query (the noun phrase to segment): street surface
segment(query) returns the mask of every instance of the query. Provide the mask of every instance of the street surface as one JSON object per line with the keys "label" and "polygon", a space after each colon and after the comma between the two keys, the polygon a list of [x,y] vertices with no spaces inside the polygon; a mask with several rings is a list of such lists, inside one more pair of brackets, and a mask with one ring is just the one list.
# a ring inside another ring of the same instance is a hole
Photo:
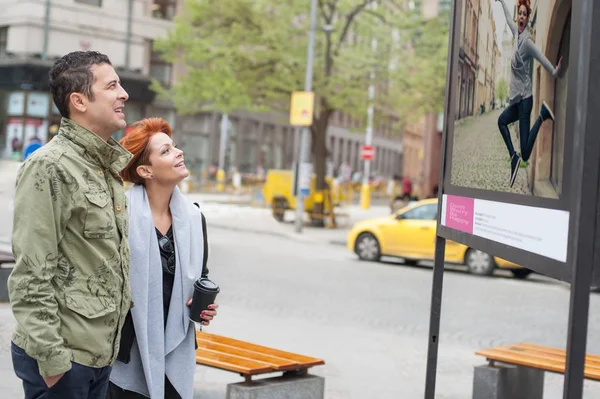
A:
{"label": "street surface", "polygon": [[[503,109],[489,112],[485,114],[465,118],[455,122],[452,156],[451,179],[452,185],[471,188],[508,192],[531,195],[531,191],[527,182],[527,171],[525,167],[520,168],[514,185],[510,189],[510,158],[498,127],[497,120]],[[510,128],[515,151],[520,152],[518,140],[515,133],[514,124]]]}
{"label": "street surface", "polygon": [[[325,377],[327,399],[414,399],[423,398],[425,375],[432,268],[427,266],[409,267],[393,259],[380,263],[361,262],[339,243],[346,231],[306,229],[298,239],[291,225],[274,222],[268,211],[231,205],[203,205],[209,225],[210,275],[221,287],[219,315],[206,331],[324,359],[327,365],[313,368],[311,372]],[[485,364],[485,359],[475,356],[475,350],[508,343],[527,342],[564,348],[566,342],[569,293],[567,286],[535,274],[523,282],[502,271],[492,278],[475,277],[455,267],[449,267],[445,275],[436,399],[465,399],[471,397],[473,366]],[[10,337],[15,324],[8,304],[0,304],[0,398],[23,398],[20,382],[13,374],[10,357]],[[196,398],[224,399],[227,383],[243,381],[238,375],[198,366],[195,381]],[[595,333],[600,328],[600,294],[592,294],[590,311],[588,353],[600,354],[600,337]],[[563,376],[546,374],[544,399],[562,399]],[[7,233],[7,196],[0,194],[2,214],[0,237]],[[600,382],[586,382],[585,398],[600,398]],[[382,207],[362,212],[352,209],[352,218],[386,212]]]}

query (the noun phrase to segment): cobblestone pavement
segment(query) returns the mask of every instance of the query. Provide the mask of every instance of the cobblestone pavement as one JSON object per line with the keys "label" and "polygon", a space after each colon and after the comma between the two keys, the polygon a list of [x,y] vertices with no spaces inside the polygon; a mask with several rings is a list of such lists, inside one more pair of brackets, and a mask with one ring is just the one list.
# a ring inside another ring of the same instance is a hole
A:
{"label": "cobblestone pavement", "polygon": [[[208,232],[211,246],[210,264],[211,276],[221,287],[219,315],[208,331],[325,359],[327,365],[314,368],[313,373],[326,377],[326,399],[374,398],[379,399],[418,399],[423,397],[425,375],[431,280],[431,269],[427,267],[409,267],[391,260],[380,263],[361,262],[341,246],[296,241],[281,237],[213,229]],[[474,351],[491,346],[525,341],[564,348],[566,341],[569,293],[566,286],[537,275],[523,281],[510,278],[508,273],[500,272],[493,278],[479,278],[450,267],[444,278],[444,299],[442,310],[437,395],[438,399],[466,399],[471,397],[473,366],[485,363],[484,359],[474,355]],[[14,323],[7,305],[0,303],[0,398],[22,398],[20,383],[12,373],[8,343]],[[235,374],[197,366],[195,380],[196,398],[225,399],[226,384],[242,380]],[[594,294],[591,299],[588,353],[600,353],[600,337],[596,333],[600,327],[600,295]],[[562,399],[562,376],[547,374],[544,398]],[[600,398],[600,383],[586,382],[585,398]]]}
{"label": "cobblestone pavement", "polygon": [[[517,179],[512,188],[509,187],[510,177],[510,166],[508,153],[497,125],[498,118],[503,110],[496,110],[485,114],[466,118],[456,122],[454,132],[453,152],[451,174],[451,183],[456,186],[508,192],[531,195],[531,191],[527,182],[527,170],[522,165],[518,173]],[[514,129],[510,129],[515,150],[519,151],[519,145]]]}

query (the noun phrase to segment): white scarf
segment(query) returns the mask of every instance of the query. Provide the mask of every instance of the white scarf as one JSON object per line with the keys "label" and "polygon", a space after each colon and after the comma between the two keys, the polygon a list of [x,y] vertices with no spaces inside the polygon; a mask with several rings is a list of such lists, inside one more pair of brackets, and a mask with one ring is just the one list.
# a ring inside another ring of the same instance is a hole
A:
{"label": "white scarf", "polygon": [[165,373],[183,399],[191,399],[193,395],[193,380],[195,368],[195,326],[189,319],[189,309],[185,303],[193,295],[193,283],[201,276],[204,247],[201,217],[199,209],[185,198],[176,186],[170,201],[174,243],[176,250],[176,270],[166,329],[164,325],[163,314],[162,267],[156,232],[145,187],[140,185],[135,185],[126,193],[129,200],[129,240],[131,255],[130,269],[132,298],[134,302],[132,315],[136,338],[131,351],[131,361],[127,364],[118,361],[114,364],[110,379],[115,384],[121,388],[143,394],[153,399],[164,398],[165,384]]}

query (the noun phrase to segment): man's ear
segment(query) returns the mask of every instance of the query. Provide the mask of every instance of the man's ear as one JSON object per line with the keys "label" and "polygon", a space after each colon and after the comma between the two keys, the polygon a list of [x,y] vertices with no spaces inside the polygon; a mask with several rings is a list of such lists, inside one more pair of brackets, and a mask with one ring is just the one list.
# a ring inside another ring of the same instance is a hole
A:
{"label": "man's ear", "polygon": [[80,113],[84,113],[87,109],[87,98],[81,93],[74,92],[70,94],[69,99],[70,110],[75,110]]}
{"label": "man's ear", "polygon": [[150,166],[146,165],[141,165],[137,166],[136,171],[139,176],[144,179],[152,179],[153,177],[152,170]]}

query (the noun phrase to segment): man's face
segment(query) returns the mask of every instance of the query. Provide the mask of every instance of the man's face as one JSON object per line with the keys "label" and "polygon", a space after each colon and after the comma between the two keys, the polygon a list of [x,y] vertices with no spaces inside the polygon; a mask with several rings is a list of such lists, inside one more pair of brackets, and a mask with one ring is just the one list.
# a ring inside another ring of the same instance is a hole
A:
{"label": "man's face", "polygon": [[94,82],[92,86],[92,90],[94,97],[94,101],[87,100],[86,118],[93,127],[93,131],[98,135],[109,137],[118,130],[124,129],[127,125],[123,111],[124,105],[128,98],[128,94],[123,88],[120,83],[120,79],[112,66],[108,64],[101,64],[90,67],[94,77]]}

